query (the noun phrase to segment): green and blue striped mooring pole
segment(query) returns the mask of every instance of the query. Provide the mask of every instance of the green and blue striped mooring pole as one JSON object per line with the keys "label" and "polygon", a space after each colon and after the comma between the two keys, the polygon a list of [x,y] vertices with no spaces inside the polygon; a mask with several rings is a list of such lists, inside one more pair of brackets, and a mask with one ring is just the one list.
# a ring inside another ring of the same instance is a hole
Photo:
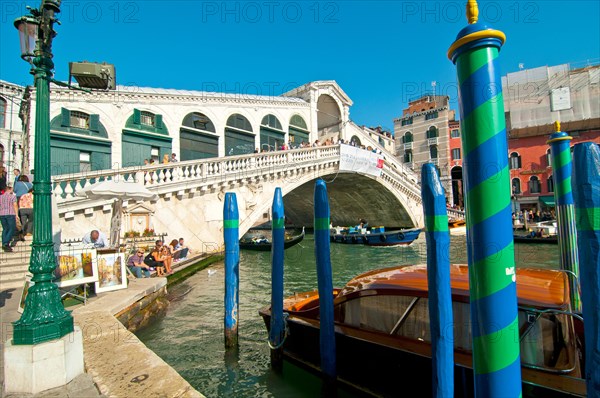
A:
{"label": "green and blue striped mooring pole", "polygon": [[427,256],[427,272],[429,296],[428,304],[429,310],[432,358],[432,397],[441,398],[452,397],[454,393],[454,349],[453,316],[450,277],[450,258],[449,254],[450,238],[445,193],[434,164],[428,163],[422,166],[422,198],[425,217]]}
{"label": "green and blue striped mooring pole", "polygon": [[556,206],[556,214],[558,225],[558,238],[561,269],[571,271],[574,275],[569,275],[570,284],[569,288],[571,305],[573,312],[581,313],[581,301],[578,283],[579,273],[579,261],[577,243],[577,236],[571,179],[572,173],[572,160],[570,148],[571,137],[566,133],[560,131],[560,123],[555,121],[556,132],[552,134],[547,142],[551,148],[552,169],[554,181],[554,194]]}
{"label": "green and blue striped mooring pole", "polygon": [[574,145],[573,191],[575,207],[581,274],[580,281],[584,323],[585,345],[585,373],[588,397],[600,397],[600,250],[600,145],[590,142],[586,142]]}
{"label": "green and blue striped mooring pole", "polygon": [[330,211],[327,191],[325,182],[321,179],[318,179],[315,184],[314,197],[314,228],[315,250],[319,297],[321,370],[328,378],[335,379],[337,370],[336,363],[336,347],[334,318],[332,273],[330,253]]}
{"label": "green and blue striped mooring pole", "polygon": [[285,337],[285,324],[283,312],[284,268],[285,219],[284,212],[284,208],[281,188],[277,187],[275,191],[272,206],[272,238],[271,261],[272,266],[271,315],[269,337],[270,354],[272,367],[277,370],[281,370],[283,363],[283,350],[282,348]]}
{"label": "green and blue striped mooring pole", "polygon": [[516,278],[512,229],[510,180],[508,164],[508,151],[501,81],[497,63],[499,51],[505,40],[505,35],[477,21],[478,10],[476,1],[469,0],[467,4],[468,26],[462,29],[448,51],[448,56],[456,66],[459,86],[459,101],[464,159],[465,204],[467,227],[467,245],[473,345],[473,366],[476,397],[521,397],[521,377]]}
{"label": "green and blue striped mooring pole", "polygon": [[225,198],[223,215],[225,255],[224,261],[225,265],[225,284],[224,305],[225,309],[224,318],[224,328],[225,348],[237,347],[238,343],[238,320],[239,298],[239,260],[240,256],[239,247],[239,217],[237,201],[235,193],[226,193]]}

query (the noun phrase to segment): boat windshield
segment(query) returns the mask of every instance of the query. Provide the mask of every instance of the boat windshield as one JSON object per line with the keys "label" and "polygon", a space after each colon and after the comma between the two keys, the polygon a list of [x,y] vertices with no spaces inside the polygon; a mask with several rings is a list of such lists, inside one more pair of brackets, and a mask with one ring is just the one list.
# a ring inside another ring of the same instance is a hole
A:
{"label": "boat windshield", "polygon": [[[376,294],[367,296],[357,297],[336,305],[335,314],[336,321],[345,325],[366,330],[399,336],[424,342],[430,342],[429,311],[427,298],[410,296]],[[576,358],[575,341],[571,317],[565,314],[545,313],[522,309],[518,313],[521,356],[521,361],[524,366],[556,372],[567,372],[575,368]],[[472,352],[472,336],[469,303],[453,302],[454,332],[454,348],[466,352]]]}

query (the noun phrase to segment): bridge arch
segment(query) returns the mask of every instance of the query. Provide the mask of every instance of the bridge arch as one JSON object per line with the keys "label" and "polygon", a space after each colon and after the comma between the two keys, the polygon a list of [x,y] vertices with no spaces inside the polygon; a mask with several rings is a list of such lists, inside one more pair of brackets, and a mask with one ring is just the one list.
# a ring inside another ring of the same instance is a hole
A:
{"label": "bridge arch", "polygon": [[279,119],[273,114],[267,114],[262,119],[260,126],[260,151],[267,150],[265,151],[278,150],[286,141],[286,134]]}
{"label": "bridge arch", "polygon": [[339,133],[341,131],[342,117],[342,111],[343,107],[341,103],[339,103],[337,99],[328,94],[321,94],[317,101],[317,124],[319,133],[319,137],[335,133]]}
{"label": "bridge arch", "polygon": [[337,225],[355,225],[358,217],[367,219],[371,225],[383,225],[387,227],[410,227],[422,225],[422,216],[420,207],[417,212],[411,205],[410,197],[398,189],[387,179],[368,176],[351,172],[336,171],[337,164],[311,168],[308,173],[287,176],[283,184],[276,184],[264,190],[256,201],[259,205],[251,212],[245,214],[245,218],[240,225],[240,236],[254,225],[266,221],[264,215],[270,216],[273,192],[276,186],[281,187],[284,198],[284,203],[286,218],[297,226],[312,227],[314,206],[313,200],[314,184],[318,178],[322,178],[326,181],[329,196],[332,224]]}

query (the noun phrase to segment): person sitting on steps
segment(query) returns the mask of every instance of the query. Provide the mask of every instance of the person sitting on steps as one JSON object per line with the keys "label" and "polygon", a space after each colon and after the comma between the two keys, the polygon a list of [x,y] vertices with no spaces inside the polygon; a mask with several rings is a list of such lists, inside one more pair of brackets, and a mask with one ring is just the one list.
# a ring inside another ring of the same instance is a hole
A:
{"label": "person sitting on steps", "polygon": [[152,269],[150,266],[144,263],[144,252],[142,249],[138,249],[135,254],[128,259],[127,266],[138,279],[143,277],[150,278],[150,272]]}

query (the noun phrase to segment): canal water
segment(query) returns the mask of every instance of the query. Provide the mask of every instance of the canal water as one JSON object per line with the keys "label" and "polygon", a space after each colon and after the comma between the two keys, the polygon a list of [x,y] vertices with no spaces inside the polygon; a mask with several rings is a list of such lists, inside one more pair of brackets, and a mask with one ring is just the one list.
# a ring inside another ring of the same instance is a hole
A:
{"label": "canal water", "polygon": [[[237,397],[312,398],[321,396],[358,397],[358,393],[341,389],[334,394],[322,391],[321,380],[312,374],[286,362],[282,374],[277,374],[270,369],[266,327],[257,310],[270,303],[270,252],[241,251],[240,266],[239,351],[227,353],[224,348],[223,325],[224,271],[222,262],[200,271],[183,282],[169,289],[172,302],[165,316],[137,334],[139,338],[177,371],[196,389],[208,397]],[[372,269],[403,264],[417,264],[426,262],[425,236],[421,234],[420,238],[410,246],[384,247],[380,248],[355,245],[331,244],[331,257],[334,287],[341,287],[354,276]],[[313,235],[307,235],[303,242],[285,251],[285,295],[316,289],[317,285]],[[515,258],[518,267],[557,268],[559,259],[557,245],[515,244]],[[467,263],[465,235],[451,237],[450,259],[452,263]]]}

